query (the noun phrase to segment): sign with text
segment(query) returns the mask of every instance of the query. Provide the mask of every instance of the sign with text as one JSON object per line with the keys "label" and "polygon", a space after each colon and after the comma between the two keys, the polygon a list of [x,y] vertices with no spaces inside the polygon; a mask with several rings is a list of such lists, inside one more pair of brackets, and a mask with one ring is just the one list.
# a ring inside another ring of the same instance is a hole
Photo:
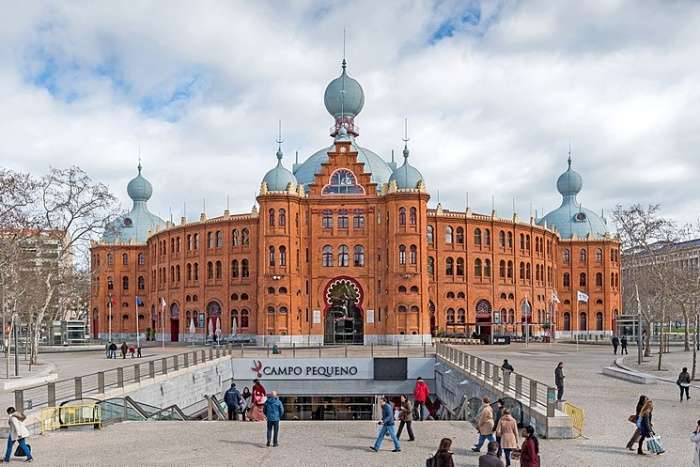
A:
{"label": "sign with text", "polygon": [[312,313],[312,324],[320,324],[321,322],[321,311],[319,310],[313,310]]}
{"label": "sign with text", "polygon": [[375,314],[374,310],[372,309],[368,309],[366,312],[366,318],[367,324],[373,324],[375,320],[374,316]]}
{"label": "sign with text", "polygon": [[257,378],[263,380],[319,380],[356,379],[365,380],[373,378],[373,358],[330,358],[288,359],[280,358],[258,359],[239,358],[231,360],[235,379],[251,380]]}

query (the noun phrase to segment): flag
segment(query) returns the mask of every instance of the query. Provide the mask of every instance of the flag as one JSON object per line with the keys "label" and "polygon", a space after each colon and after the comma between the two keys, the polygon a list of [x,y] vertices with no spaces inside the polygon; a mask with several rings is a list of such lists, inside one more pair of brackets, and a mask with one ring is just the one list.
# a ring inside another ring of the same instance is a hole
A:
{"label": "flag", "polygon": [[586,293],[579,291],[577,291],[577,299],[579,302],[583,302],[587,303],[589,298],[589,297]]}
{"label": "flag", "polygon": [[561,303],[558,297],[558,296],[555,291],[552,291],[551,300],[552,303]]}
{"label": "flag", "polygon": [[164,311],[166,306],[166,302],[164,298],[165,297],[161,297],[161,303],[160,301],[161,307]]}
{"label": "flag", "polygon": [[136,306],[142,306],[144,305],[143,301],[140,296],[136,296]]}

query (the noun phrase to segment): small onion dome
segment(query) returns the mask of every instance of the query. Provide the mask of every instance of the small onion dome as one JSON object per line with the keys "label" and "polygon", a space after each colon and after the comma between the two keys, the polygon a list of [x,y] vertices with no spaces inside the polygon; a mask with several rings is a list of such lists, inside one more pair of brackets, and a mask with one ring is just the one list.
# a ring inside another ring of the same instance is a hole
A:
{"label": "small onion dome", "polygon": [[344,58],[342,65],[342,72],[340,76],[329,83],[325,91],[324,98],[325,107],[330,114],[335,118],[343,116],[354,117],[359,114],[364,105],[364,94],[359,82],[347,75],[346,70],[346,62]]}
{"label": "small onion dome", "polygon": [[127,186],[127,192],[130,198],[134,201],[148,201],[152,195],[153,189],[151,183],[141,175],[142,166],[139,161],[138,170],[138,175],[129,182]]}
{"label": "small onion dome", "polygon": [[282,165],[282,160],[283,154],[280,147],[276,154],[278,162],[274,168],[267,172],[262,181],[266,184],[269,191],[277,191],[275,192],[287,191],[290,183],[296,187],[297,181],[294,175]]}
{"label": "small onion dome", "polygon": [[423,181],[423,178],[420,172],[408,162],[409,151],[406,145],[403,150],[404,160],[403,165],[394,170],[388,182],[395,181],[398,189],[416,189],[419,183]]}
{"label": "small onion dome", "polygon": [[557,181],[557,191],[564,196],[576,195],[582,190],[582,178],[579,173],[571,168],[571,158],[569,155],[568,162],[568,169],[562,174],[560,176]]}

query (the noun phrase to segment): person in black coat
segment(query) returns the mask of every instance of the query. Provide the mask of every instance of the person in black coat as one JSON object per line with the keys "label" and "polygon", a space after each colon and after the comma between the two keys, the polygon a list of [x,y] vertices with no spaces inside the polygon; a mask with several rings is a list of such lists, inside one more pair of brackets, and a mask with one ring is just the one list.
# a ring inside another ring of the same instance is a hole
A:
{"label": "person in black coat", "polygon": [[242,405],[242,398],[240,393],[237,389],[235,383],[232,383],[230,389],[225,392],[224,398],[224,402],[226,403],[228,410],[228,420],[237,420],[237,415]]}
{"label": "person in black coat", "polygon": [[614,348],[614,354],[617,354],[618,347],[620,342],[619,339],[616,335],[613,335],[612,340],[613,350]]}
{"label": "person in black coat", "polygon": [[628,343],[626,336],[622,336],[621,341],[620,339],[621,351],[621,355],[625,354],[629,354],[628,353],[627,347]]}
{"label": "person in black coat", "polygon": [[[634,419],[635,425],[636,427],[636,422],[644,405],[648,398],[644,395],[641,395],[637,404]],[[626,446],[628,450],[633,451],[633,445],[639,440],[640,432],[639,428],[635,428],[635,430],[632,436],[628,442]]]}
{"label": "person in black coat", "polygon": [[650,438],[653,434],[652,416],[653,404],[651,400],[648,398],[639,414],[638,423],[638,427],[640,434],[639,443],[637,453],[640,455],[645,455],[642,449],[646,438]]}

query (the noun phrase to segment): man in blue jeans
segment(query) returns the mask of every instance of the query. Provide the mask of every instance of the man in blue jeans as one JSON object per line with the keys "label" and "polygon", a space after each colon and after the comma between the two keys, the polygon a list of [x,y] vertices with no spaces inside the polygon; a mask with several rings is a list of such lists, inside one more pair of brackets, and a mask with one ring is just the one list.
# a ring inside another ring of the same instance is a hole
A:
{"label": "man in blue jeans", "polygon": [[270,395],[267,399],[264,405],[264,413],[267,419],[267,445],[269,448],[272,437],[273,447],[278,447],[278,435],[281,417],[284,415],[284,407],[278,397],[277,391],[272,391]]}
{"label": "man in blue jeans", "polygon": [[25,440],[30,434],[23,422],[26,417],[22,414],[16,413],[15,407],[9,407],[7,410],[9,417],[8,421],[10,430],[9,432],[6,451],[4,458],[5,463],[10,462],[10,458],[12,454],[12,449],[14,445],[14,440],[18,441],[19,445],[22,449],[26,456],[26,462],[31,462],[33,458],[31,451]]}
{"label": "man in blue jeans", "polygon": [[379,423],[381,426],[374,445],[370,447],[370,450],[377,452],[381,446],[384,437],[388,432],[394,445],[392,452],[401,452],[400,445],[394,429],[394,422],[393,407],[386,397],[382,397],[380,401],[382,415],[382,419]]}

